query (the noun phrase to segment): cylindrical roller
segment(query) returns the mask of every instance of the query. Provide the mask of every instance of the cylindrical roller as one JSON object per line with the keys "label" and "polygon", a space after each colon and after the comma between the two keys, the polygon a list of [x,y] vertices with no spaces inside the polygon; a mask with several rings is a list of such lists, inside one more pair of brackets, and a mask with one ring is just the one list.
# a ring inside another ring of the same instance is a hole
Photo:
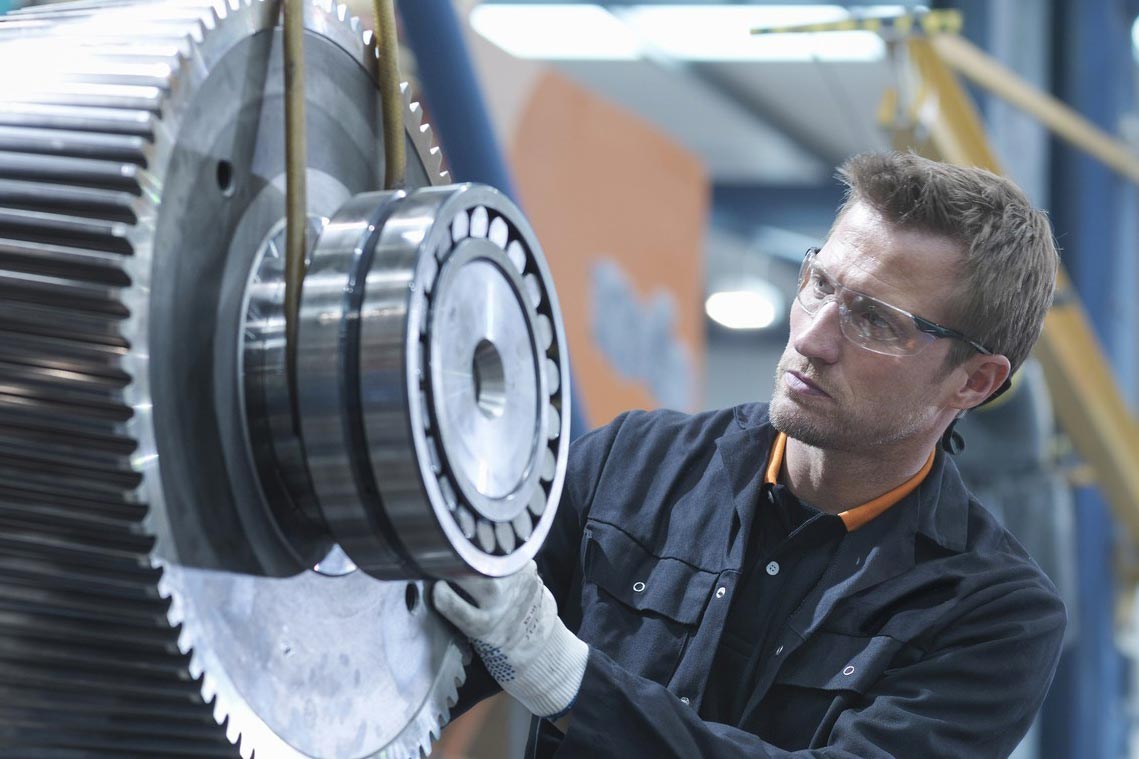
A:
{"label": "cylindrical roller", "polygon": [[301,298],[296,408],[315,502],[332,535],[356,566],[377,577],[444,576],[475,572],[499,577],[517,570],[536,553],[553,517],[560,492],[568,448],[565,340],[552,283],[538,244],[518,209],[498,192],[482,186],[458,185],[356,196],[338,210],[315,243]]}

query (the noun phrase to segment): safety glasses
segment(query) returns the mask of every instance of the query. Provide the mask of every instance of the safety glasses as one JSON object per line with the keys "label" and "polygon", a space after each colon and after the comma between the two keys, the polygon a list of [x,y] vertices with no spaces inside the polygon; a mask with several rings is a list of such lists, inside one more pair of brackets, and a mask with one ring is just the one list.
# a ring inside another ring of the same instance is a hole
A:
{"label": "safety glasses", "polygon": [[947,338],[962,340],[984,355],[992,355],[992,351],[961,333],[844,286],[816,265],[817,248],[811,248],[807,252],[801,267],[796,301],[807,314],[814,316],[827,301],[834,300],[838,306],[840,329],[845,338],[865,349],[879,354],[900,356],[916,354],[936,339]]}

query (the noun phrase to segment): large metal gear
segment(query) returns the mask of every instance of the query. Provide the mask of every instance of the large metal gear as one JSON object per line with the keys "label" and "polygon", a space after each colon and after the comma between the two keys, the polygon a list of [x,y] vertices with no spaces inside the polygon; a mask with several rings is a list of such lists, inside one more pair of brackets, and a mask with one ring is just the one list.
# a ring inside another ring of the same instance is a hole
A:
{"label": "large metal gear", "polygon": [[296,393],[286,380],[283,305],[284,164],[282,42],[277,3],[259,0],[128,3],[111,1],[35,7],[0,19],[0,394],[0,757],[67,759],[71,757],[407,757],[427,752],[462,682],[465,647],[424,601],[426,578],[478,573],[499,577],[531,559],[549,528],[565,475],[569,412],[565,339],[550,275],[532,231],[516,207],[489,187],[443,184],[438,153],[414,103],[407,103],[408,181],[404,191],[376,192],[384,172],[373,42],[340,5],[318,0],[305,7],[310,267],[301,295]]}

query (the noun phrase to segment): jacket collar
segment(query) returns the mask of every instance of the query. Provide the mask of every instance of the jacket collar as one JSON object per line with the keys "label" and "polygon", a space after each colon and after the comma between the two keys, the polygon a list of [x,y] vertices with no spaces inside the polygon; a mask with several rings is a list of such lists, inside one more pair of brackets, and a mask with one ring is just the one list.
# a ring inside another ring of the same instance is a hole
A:
{"label": "jacket collar", "polygon": [[[953,462],[939,449],[936,453],[932,468],[924,480],[916,489],[885,513],[847,537],[846,543],[861,532],[865,540],[886,538],[881,529],[869,530],[875,524],[894,511],[902,513],[904,525],[895,523],[896,519],[886,520],[879,528],[887,526],[902,528],[909,534],[920,533],[945,548],[957,552],[964,550],[966,544],[969,495]],[[750,403],[733,408],[733,422],[716,443],[733,492],[736,511],[741,516],[754,507],[762,481],[764,463],[776,433],[769,421],[767,403]]]}
{"label": "jacket collar", "polygon": [[763,481],[763,466],[776,432],[768,421],[766,404],[755,403],[736,407],[733,411],[733,420],[726,431],[716,440],[719,457],[732,494],[735,513],[735,524],[741,529],[733,530],[733,539],[728,547],[728,558],[737,568],[743,563],[746,541],[737,538],[749,534]]}
{"label": "jacket collar", "polygon": [[967,541],[969,493],[962,480],[955,463],[939,448],[935,459],[933,469],[911,497],[916,497],[920,505],[918,531],[944,548],[957,552],[965,551]]}
{"label": "jacket collar", "polygon": [[776,435],[776,431],[769,422],[766,404],[755,403],[736,407],[733,411],[733,423],[716,441],[727,474],[732,485],[733,493],[737,496],[762,482],[763,468],[770,447]]}

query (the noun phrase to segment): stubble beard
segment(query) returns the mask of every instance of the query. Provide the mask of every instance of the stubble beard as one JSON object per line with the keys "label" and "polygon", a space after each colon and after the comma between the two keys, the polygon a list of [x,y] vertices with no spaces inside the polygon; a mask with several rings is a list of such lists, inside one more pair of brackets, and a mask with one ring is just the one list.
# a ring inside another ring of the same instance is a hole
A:
{"label": "stubble beard", "polygon": [[[826,450],[864,452],[869,447],[894,444],[911,436],[920,425],[920,421],[911,414],[906,414],[899,408],[878,410],[872,415],[860,415],[845,405],[841,399],[832,397],[829,402],[819,398],[817,404],[808,399],[801,403],[791,397],[784,383],[783,376],[792,365],[785,354],[777,366],[773,396],[769,408],[769,419],[775,429],[809,446]],[[817,373],[795,366],[796,370],[811,378],[817,377]]]}
{"label": "stubble beard", "polygon": [[[769,408],[769,418],[774,428],[790,437],[813,447],[828,449],[847,449],[851,442],[850,430],[837,400],[828,403],[832,408],[830,413],[820,407],[810,408],[793,399],[786,388],[784,377],[791,364],[785,354],[777,364],[773,395]],[[802,372],[810,377],[814,373]]]}
{"label": "stubble beard", "polygon": [[853,448],[855,443],[851,428],[844,422],[841,413],[825,414],[821,410],[807,409],[788,397],[787,391],[780,385],[777,386],[769,408],[769,418],[774,428],[790,437],[813,447],[836,450],[848,450]]}

